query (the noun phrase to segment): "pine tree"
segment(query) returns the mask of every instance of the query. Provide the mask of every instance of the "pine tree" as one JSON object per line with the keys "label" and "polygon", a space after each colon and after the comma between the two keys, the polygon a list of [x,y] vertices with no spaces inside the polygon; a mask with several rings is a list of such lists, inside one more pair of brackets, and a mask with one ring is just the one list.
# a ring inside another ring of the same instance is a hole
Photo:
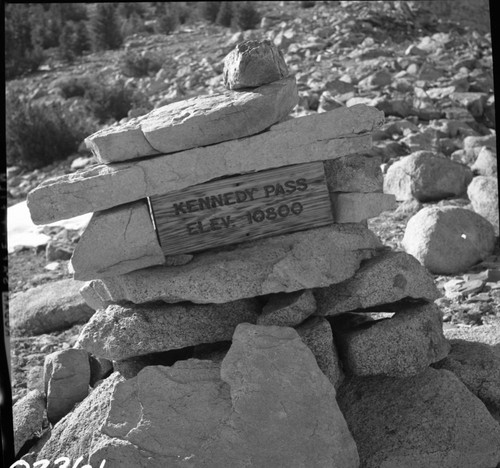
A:
{"label": "pine tree", "polygon": [[46,49],[59,46],[59,38],[66,21],[64,10],[60,4],[54,3],[50,3],[48,4],[32,4],[32,9],[31,20],[33,28],[33,35],[32,33],[33,44],[42,48],[42,49]]}
{"label": "pine tree", "polygon": [[63,29],[59,38],[59,54],[60,58],[71,62],[78,56],[82,55],[84,51],[90,50],[90,47],[87,29],[84,21],[80,21],[76,23],[72,21],[67,21]]}
{"label": "pine tree", "polygon": [[32,4],[30,10],[30,22],[32,29],[32,43],[34,47],[45,49],[58,46],[58,39],[61,32],[60,22],[54,14],[50,11],[50,7],[47,11],[42,4]]}
{"label": "pine tree", "polygon": [[116,10],[114,4],[110,3],[98,3],[95,12],[90,21],[90,26],[92,34],[92,44],[93,50],[97,51],[111,49],[117,49],[122,45],[123,41],[120,31]]}
{"label": "pine tree", "polygon": [[33,40],[32,36],[33,30],[30,14],[30,5],[26,4],[7,4],[5,10],[5,74],[7,79],[11,79],[24,73],[36,70],[43,61],[43,54],[40,47],[33,44]]}
{"label": "pine tree", "polygon": [[62,59],[71,62],[75,59],[76,29],[73,22],[69,21],[64,27],[59,37],[59,54]]}
{"label": "pine tree", "polygon": [[92,50],[91,47],[89,35],[87,27],[87,23],[84,21],[79,21],[76,25],[76,34],[75,53],[78,55],[83,55],[84,52]]}
{"label": "pine tree", "polygon": [[231,2],[227,1],[221,2],[221,3],[216,20],[216,23],[222,26],[226,27],[230,27],[232,22],[233,16],[233,10]]}

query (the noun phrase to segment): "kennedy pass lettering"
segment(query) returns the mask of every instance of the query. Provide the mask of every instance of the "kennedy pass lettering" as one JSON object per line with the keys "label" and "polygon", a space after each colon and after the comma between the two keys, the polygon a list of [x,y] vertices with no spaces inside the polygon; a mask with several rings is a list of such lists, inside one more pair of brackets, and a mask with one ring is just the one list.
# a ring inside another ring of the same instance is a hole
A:
{"label": "kennedy pass lettering", "polygon": [[275,168],[263,171],[225,177],[181,190],[151,197],[149,202],[160,244],[165,255],[196,252],[224,245],[229,245],[261,238],[267,236],[289,233],[302,229],[310,229],[327,225],[333,222],[330,198],[322,161]]}
{"label": "kennedy pass lettering", "polygon": [[[255,196],[259,189],[254,187],[249,189],[232,191],[179,202],[173,204],[174,214],[179,215],[235,204],[255,200]],[[306,190],[308,186],[306,179],[301,178],[294,181],[292,180],[286,181],[282,184],[278,183],[270,185],[265,185],[262,189],[264,193],[264,198],[280,195],[289,195],[297,191],[301,192]]]}
{"label": "kennedy pass lettering", "polygon": [[[267,206],[273,197],[282,197],[298,192],[305,192],[308,188],[308,184],[305,178],[265,184],[261,187],[254,187],[220,193],[213,195],[207,195],[203,197],[193,198],[173,203],[173,214],[178,216],[243,203],[263,201]],[[247,224],[259,223],[266,221],[272,221],[290,216],[299,215],[303,210],[303,205],[296,201],[290,204],[282,204],[261,209],[250,209],[244,212],[244,216],[237,218],[246,220]],[[218,217],[214,217],[200,221],[187,222],[186,227],[188,235],[195,235],[224,230],[236,226],[236,215],[226,215]]]}

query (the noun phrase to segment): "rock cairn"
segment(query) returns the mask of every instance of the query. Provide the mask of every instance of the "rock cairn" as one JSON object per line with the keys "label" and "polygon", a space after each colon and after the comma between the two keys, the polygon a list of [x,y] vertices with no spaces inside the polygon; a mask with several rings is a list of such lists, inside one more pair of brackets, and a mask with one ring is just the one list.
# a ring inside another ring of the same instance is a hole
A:
{"label": "rock cairn", "polygon": [[[378,467],[382,466],[493,467],[500,461],[500,429],[481,399],[496,400],[498,394],[475,391],[442,364],[451,349],[443,335],[441,314],[433,302],[439,295],[431,276],[412,255],[385,249],[365,221],[395,207],[395,196],[383,194],[380,161],[365,154],[371,148],[371,133],[382,125],[383,113],[364,104],[294,119],[286,118],[298,101],[296,84],[277,48],[268,42],[246,41],[229,54],[223,76],[229,91],[170,104],[121,125],[101,130],[87,139],[100,165],[44,182],[28,195],[33,222],[41,224],[89,212],[95,212],[71,259],[75,279],[88,281],[80,292],[95,312],[83,329],[75,347],[47,356],[45,370],[46,411],[52,427],[27,456],[33,460],[83,457],[91,466],[122,467]],[[223,201],[212,207],[212,197]]]}

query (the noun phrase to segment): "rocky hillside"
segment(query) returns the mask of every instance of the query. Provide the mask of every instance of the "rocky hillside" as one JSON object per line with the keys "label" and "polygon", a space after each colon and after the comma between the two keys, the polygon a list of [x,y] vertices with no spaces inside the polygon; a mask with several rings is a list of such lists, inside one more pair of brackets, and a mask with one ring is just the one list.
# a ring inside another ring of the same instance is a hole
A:
{"label": "rocky hillside", "polygon": [[[215,93],[222,90],[223,59],[236,44],[247,39],[269,39],[283,51],[285,60],[298,82],[300,100],[292,115],[297,117],[361,103],[376,107],[385,113],[386,123],[374,136],[373,156],[380,158],[387,192],[394,193],[399,201],[398,209],[369,221],[369,226],[386,245],[397,251],[404,251],[403,238],[409,219],[426,207],[451,205],[479,211],[494,224],[495,200],[475,199],[467,190],[473,180],[482,177],[496,178],[496,142],[492,50],[487,2],[449,2],[252,2],[263,16],[258,28],[242,32],[200,20],[185,23],[171,34],[139,34],[128,36],[120,50],[86,54],[70,64],[50,59],[37,73],[7,82],[7,94],[22,97],[32,103],[60,105],[88,131],[86,136],[99,128],[124,122],[163,105],[193,96]],[[81,322],[87,320],[92,312],[69,286],[67,262],[82,232],[55,226],[45,226],[44,231],[52,240],[38,249],[22,248],[9,255],[10,290],[13,295],[23,293],[24,308],[37,317],[24,321],[32,327],[12,327],[13,401],[19,400],[28,390],[40,387],[44,357],[51,352],[73,346],[81,330]],[[453,337],[479,336],[498,329],[500,314],[500,253],[499,247],[472,267],[452,272],[434,272],[435,283],[444,295],[437,303],[443,312],[445,324]],[[25,200],[27,193],[45,179],[87,167],[97,162],[81,144],[79,149],[61,160],[33,170],[11,161],[7,170],[9,206]],[[93,110],[92,101],[84,92],[70,93],[68,88],[82,89],[97,81],[112,89],[131,89],[134,96],[124,116],[99,119]],[[47,323],[47,312],[34,298],[41,293],[61,306],[51,312],[51,328],[37,328],[40,323]],[[423,172],[417,162],[423,157],[437,160],[434,171]],[[403,173],[412,175],[405,184],[399,184]],[[412,159],[411,169],[402,165],[410,154]]]}
{"label": "rocky hillside", "polygon": [[[127,37],[120,50],[86,54],[70,64],[50,57],[37,73],[7,82],[7,97],[20,97],[34,105],[60,105],[66,119],[80,128],[79,140],[101,127],[116,122],[112,111],[95,111],[96,106],[104,107],[99,93],[115,93],[118,100],[127,101],[121,112],[134,117],[167,103],[197,95],[221,91],[222,59],[242,39],[270,39],[284,51],[286,60],[300,85],[301,102],[295,113],[319,112],[341,105],[362,102],[376,105],[389,116],[419,118],[424,122],[446,116],[447,107],[473,107],[475,131],[483,136],[494,126],[494,107],[491,44],[488,20],[487,2],[478,2],[474,11],[450,8],[451,2],[342,2],[253,2],[263,17],[260,27],[243,33],[200,20],[182,25],[171,34],[137,34]],[[30,172],[8,158],[8,205],[24,199],[27,192],[45,178],[81,167],[87,161],[79,160],[72,167],[68,164],[78,156],[74,151],[67,159]],[[483,93],[472,102],[462,102],[466,98],[452,95],[466,91]],[[459,141],[446,143],[448,154],[461,147]],[[84,96],[84,91],[94,83],[101,83],[97,91]],[[387,157],[399,156],[396,145],[391,144],[392,152],[384,150]],[[84,145],[79,145],[83,156],[87,156]]]}

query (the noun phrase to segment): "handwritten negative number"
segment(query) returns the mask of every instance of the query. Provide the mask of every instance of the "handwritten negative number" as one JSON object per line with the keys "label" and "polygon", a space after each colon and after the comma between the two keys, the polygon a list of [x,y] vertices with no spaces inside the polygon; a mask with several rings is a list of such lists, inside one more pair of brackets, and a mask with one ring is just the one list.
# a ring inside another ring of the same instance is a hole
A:
{"label": "handwritten negative number", "polygon": [[[80,465],[83,460],[83,456],[82,456],[75,460],[74,464],[71,467],[71,458],[62,456],[53,461],[46,459],[37,461],[33,463],[33,468],[48,468],[51,466],[58,468],[93,468],[90,464]],[[19,460],[10,466],[10,468],[31,468],[30,464],[23,460]],[[104,468],[106,460],[103,460],[98,468]]]}

